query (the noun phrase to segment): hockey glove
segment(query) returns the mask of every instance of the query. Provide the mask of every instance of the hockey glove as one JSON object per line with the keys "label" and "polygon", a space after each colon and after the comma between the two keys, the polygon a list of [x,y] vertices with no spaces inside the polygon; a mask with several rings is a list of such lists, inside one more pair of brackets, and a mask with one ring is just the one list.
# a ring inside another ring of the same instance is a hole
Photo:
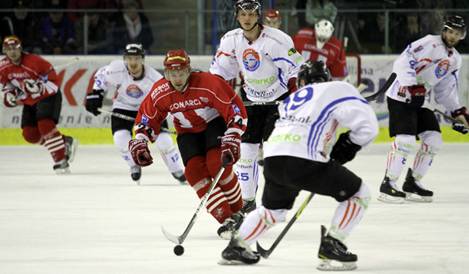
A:
{"label": "hockey glove", "polygon": [[96,116],[100,114],[100,112],[97,108],[101,108],[103,104],[104,92],[103,90],[94,90],[86,96],[86,100],[85,105],[86,110]]}
{"label": "hockey glove", "polygon": [[[466,107],[462,107],[458,109],[452,112],[451,111],[451,116],[456,119],[460,120],[462,122],[453,122],[452,127],[452,129],[459,132],[463,134],[467,134],[469,132],[469,128],[466,126],[469,121],[469,114]],[[463,121],[462,117],[464,117],[465,121]]]}
{"label": "hockey glove", "polygon": [[44,87],[42,83],[42,82],[31,79],[27,79],[25,80],[24,81],[25,89],[28,93],[33,94],[40,94],[44,91]]}
{"label": "hockey glove", "polygon": [[142,139],[133,139],[129,141],[129,150],[134,161],[137,165],[142,166],[147,166],[152,164],[153,163],[153,159],[151,155],[149,150],[147,141]]}
{"label": "hockey glove", "polygon": [[410,104],[414,106],[419,107],[423,105],[425,98],[426,90],[424,86],[422,85],[416,85],[412,86],[408,86],[407,88],[409,92],[411,95],[411,100]]}
{"label": "hockey glove", "polygon": [[239,160],[240,156],[240,150],[241,136],[237,133],[230,133],[221,137],[221,159],[223,164],[226,165],[231,165],[235,163]]}
{"label": "hockey glove", "polygon": [[16,95],[14,91],[9,91],[5,93],[4,94],[4,105],[7,107],[14,107],[18,105],[17,100],[17,99]]}
{"label": "hockey glove", "polygon": [[350,132],[349,130],[348,132],[342,133],[339,137],[332,150],[330,154],[330,158],[335,161],[341,164],[344,164],[350,161],[354,158],[356,154],[361,148],[362,147],[356,144],[355,144],[351,141],[349,136]]}

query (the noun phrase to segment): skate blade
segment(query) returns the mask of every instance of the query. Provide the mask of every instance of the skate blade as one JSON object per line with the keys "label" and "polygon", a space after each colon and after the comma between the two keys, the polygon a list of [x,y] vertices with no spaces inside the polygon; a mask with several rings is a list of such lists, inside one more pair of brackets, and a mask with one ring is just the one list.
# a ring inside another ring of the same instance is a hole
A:
{"label": "skate blade", "polygon": [[433,197],[431,196],[421,196],[417,194],[408,192],[404,192],[406,193],[406,197],[405,200],[413,202],[424,203],[429,203],[433,201]]}
{"label": "skate blade", "polygon": [[383,193],[382,193],[378,196],[377,200],[382,201],[380,202],[395,204],[400,204],[404,203],[404,198],[402,197],[396,197]]}
{"label": "skate blade", "polygon": [[61,169],[56,169],[54,170],[57,175],[63,175],[70,174],[71,172],[69,168],[65,168]]}
{"label": "skate blade", "polygon": [[317,267],[318,270],[323,271],[346,271],[355,270],[357,267],[356,262],[341,262],[334,260],[332,260],[322,259]]}
{"label": "skate blade", "polygon": [[241,261],[237,260],[228,260],[223,258],[217,262],[219,263],[217,264],[222,265],[247,265]]}

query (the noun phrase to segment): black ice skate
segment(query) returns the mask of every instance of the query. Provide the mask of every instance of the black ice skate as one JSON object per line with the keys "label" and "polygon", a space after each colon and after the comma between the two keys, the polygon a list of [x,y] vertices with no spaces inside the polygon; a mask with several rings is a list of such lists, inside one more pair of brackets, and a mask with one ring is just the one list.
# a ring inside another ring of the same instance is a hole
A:
{"label": "black ice skate", "polygon": [[252,251],[250,247],[241,239],[238,239],[238,237],[233,237],[230,241],[228,245],[222,252],[222,259],[218,264],[227,265],[250,264],[254,264],[260,261],[260,255]]}
{"label": "black ice skate", "polygon": [[252,211],[256,209],[256,203],[255,199],[251,200],[243,200],[243,206],[241,210],[242,213],[247,214]]}
{"label": "black ice skate", "polygon": [[327,271],[353,270],[357,268],[356,264],[358,256],[348,251],[346,246],[340,241],[326,234],[326,228],[323,226],[321,226],[321,244],[319,248],[318,255],[320,262],[317,268],[318,270]]}
{"label": "black ice skate", "polygon": [[403,203],[406,196],[404,192],[400,191],[392,186],[390,183],[390,180],[386,175],[380,187],[380,195],[377,200],[387,203],[393,203],[398,204]]}
{"label": "black ice skate", "polygon": [[139,184],[139,181],[141,177],[141,167],[136,165],[130,168],[131,176],[132,180]]}
{"label": "black ice skate", "polygon": [[69,174],[70,172],[68,160],[64,159],[60,161],[55,163],[53,167],[53,169],[56,173],[57,174]]}
{"label": "black ice skate", "polygon": [[223,239],[228,240],[232,238],[233,233],[237,231],[241,225],[243,221],[244,217],[242,213],[238,212],[239,213],[234,213],[231,217],[226,219],[222,225],[217,231],[217,234]]}
{"label": "black ice skate", "polygon": [[73,162],[78,144],[78,140],[77,140],[70,136],[63,135],[63,139],[65,144],[65,152],[66,158],[68,162],[69,163]]}
{"label": "black ice skate", "polygon": [[432,202],[433,192],[429,190],[423,188],[419,185],[416,183],[415,179],[412,174],[412,171],[409,167],[406,177],[406,179],[403,185],[403,191],[405,192],[406,196],[406,200],[410,201],[421,202]]}
{"label": "black ice skate", "polygon": [[187,184],[186,179],[186,178],[183,171],[179,171],[171,173],[174,178],[181,184]]}

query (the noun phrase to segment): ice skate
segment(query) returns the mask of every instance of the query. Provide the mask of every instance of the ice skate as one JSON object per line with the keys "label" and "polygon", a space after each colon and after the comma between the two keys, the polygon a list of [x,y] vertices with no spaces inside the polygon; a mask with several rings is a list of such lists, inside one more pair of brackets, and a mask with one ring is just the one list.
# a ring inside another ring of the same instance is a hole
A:
{"label": "ice skate", "polygon": [[425,189],[418,184],[412,174],[412,169],[409,168],[406,177],[406,179],[403,185],[403,190],[406,194],[406,198],[405,199],[409,201],[420,202],[432,202],[433,192],[429,190]]}
{"label": "ice skate", "polygon": [[73,162],[76,152],[77,147],[79,142],[78,141],[78,140],[70,136],[63,135],[63,139],[65,144],[65,152],[66,158],[68,162],[69,163]]}
{"label": "ice skate", "polygon": [[54,164],[53,169],[58,175],[64,174],[68,174],[70,173],[69,164],[67,160],[65,159],[62,160]]}
{"label": "ice skate", "polygon": [[256,209],[256,203],[255,199],[251,200],[243,200],[243,206],[241,210],[242,213],[247,214],[252,211]]}
{"label": "ice skate", "polygon": [[340,241],[326,234],[326,228],[323,226],[321,226],[321,244],[318,252],[318,256],[320,260],[320,262],[317,269],[323,271],[340,271],[353,270],[357,268],[356,264],[358,256],[348,251],[346,246]]}
{"label": "ice skate", "polygon": [[141,167],[136,165],[132,167],[131,166],[130,171],[132,180],[136,182],[138,184],[140,183],[141,173]]}
{"label": "ice skate", "polygon": [[243,221],[244,217],[242,213],[238,212],[239,213],[234,213],[231,217],[226,219],[222,225],[217,231],[217,234],[223,239],[228,240],[232,238],[233,233],[237,231]]}
{"label": "ice skate", "polygon": [[183,171],[179,171],[171,173],[172,175],[179,183],[184,185],[187,184],[186,179],[186,178]]}
{"label": "ice skate", "polygon": [[406,196],[404,192],[400,191],[394,186],[390,183],[390,179],[386,176],[383,180],[383,181],[380,187],[380,194],[378,198],[376,198],[380,201],[387,203],[391,203],[398,204],[403,203]]}
{"label": "ice skate", "polygon": [[252,264],[258,263],[260,259],[260,255],[251,250],[251,249],[242,239],[238,239],[238,237],[233,237],[230,241],[228,245],[222,252],[222,259],[218,264],[227,265]]}

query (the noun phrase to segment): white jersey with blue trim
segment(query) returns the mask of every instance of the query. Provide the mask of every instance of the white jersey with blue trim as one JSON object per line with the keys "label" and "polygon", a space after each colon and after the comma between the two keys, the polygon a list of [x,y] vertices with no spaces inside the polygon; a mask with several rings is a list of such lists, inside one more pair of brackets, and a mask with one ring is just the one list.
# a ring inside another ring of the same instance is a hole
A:
{"label": "white jersey with blue trim", "polygon": [[129,73],[123,60],[116,60],[107,65],[102,67],[95,73],[93,89],[100,89],[106,92],[114,92],[113,99],[113,108],[123,109],[133,111],[137,111],[141,103],[145,97],[150,91],[154,83],[163,77],[160,73],[148,65],[144,65],[144,76],[140,79],[134,79]]}
{"label": "white jersey with blue trim", "polygon": [[368,103],[360,94],[356,88],[346,82],[338,81],[329,82],[306,85],[280,103],[279,108],[279,119],[275,122],[275,127],[270,137],[264,144],[264,157],[279,156],[292,156],[320,162],[328,162],[330,152],[336,140],[336,132],[338,128],[347,128],[351,130],[350,138],[353,143],[361,146],[365,146],[372,142],[378,133],[378,123],[375,113]]}
{"label": "white jersey with blue trim", "polygon": [[387,96],[395,100],[403,102],[410,102],[411,94],[406,90],[401,87],[419,85],[424,85],[427,91],[433,90],[436,102],[443,105],[447,109],[451,111],[460,107],[458,95],[458,84],[459,72],[462,62],[461,56],[455,48],[447,48],[440,35],[428,35],[420,39],[409,44],[405,50],[395,61],[393,65],[393,71],[398,76],[386,93]]}
{"label": "white jersey with blue trim", "polygon": [[297,76],[299,67],[305,59],[295,50],[292,38],[280,30],[263,25],[260,35],[255,41],[251,42],[246,39],[241,28],[227,32],[221,39],[219,47],[210,68],[210,73],[220,75],[226,80],[235,79],[240,71],[245,82],[243,88],[246,93],[248,99],[252,101],[273,101],[288,91],[288,83],[289,79]]}

